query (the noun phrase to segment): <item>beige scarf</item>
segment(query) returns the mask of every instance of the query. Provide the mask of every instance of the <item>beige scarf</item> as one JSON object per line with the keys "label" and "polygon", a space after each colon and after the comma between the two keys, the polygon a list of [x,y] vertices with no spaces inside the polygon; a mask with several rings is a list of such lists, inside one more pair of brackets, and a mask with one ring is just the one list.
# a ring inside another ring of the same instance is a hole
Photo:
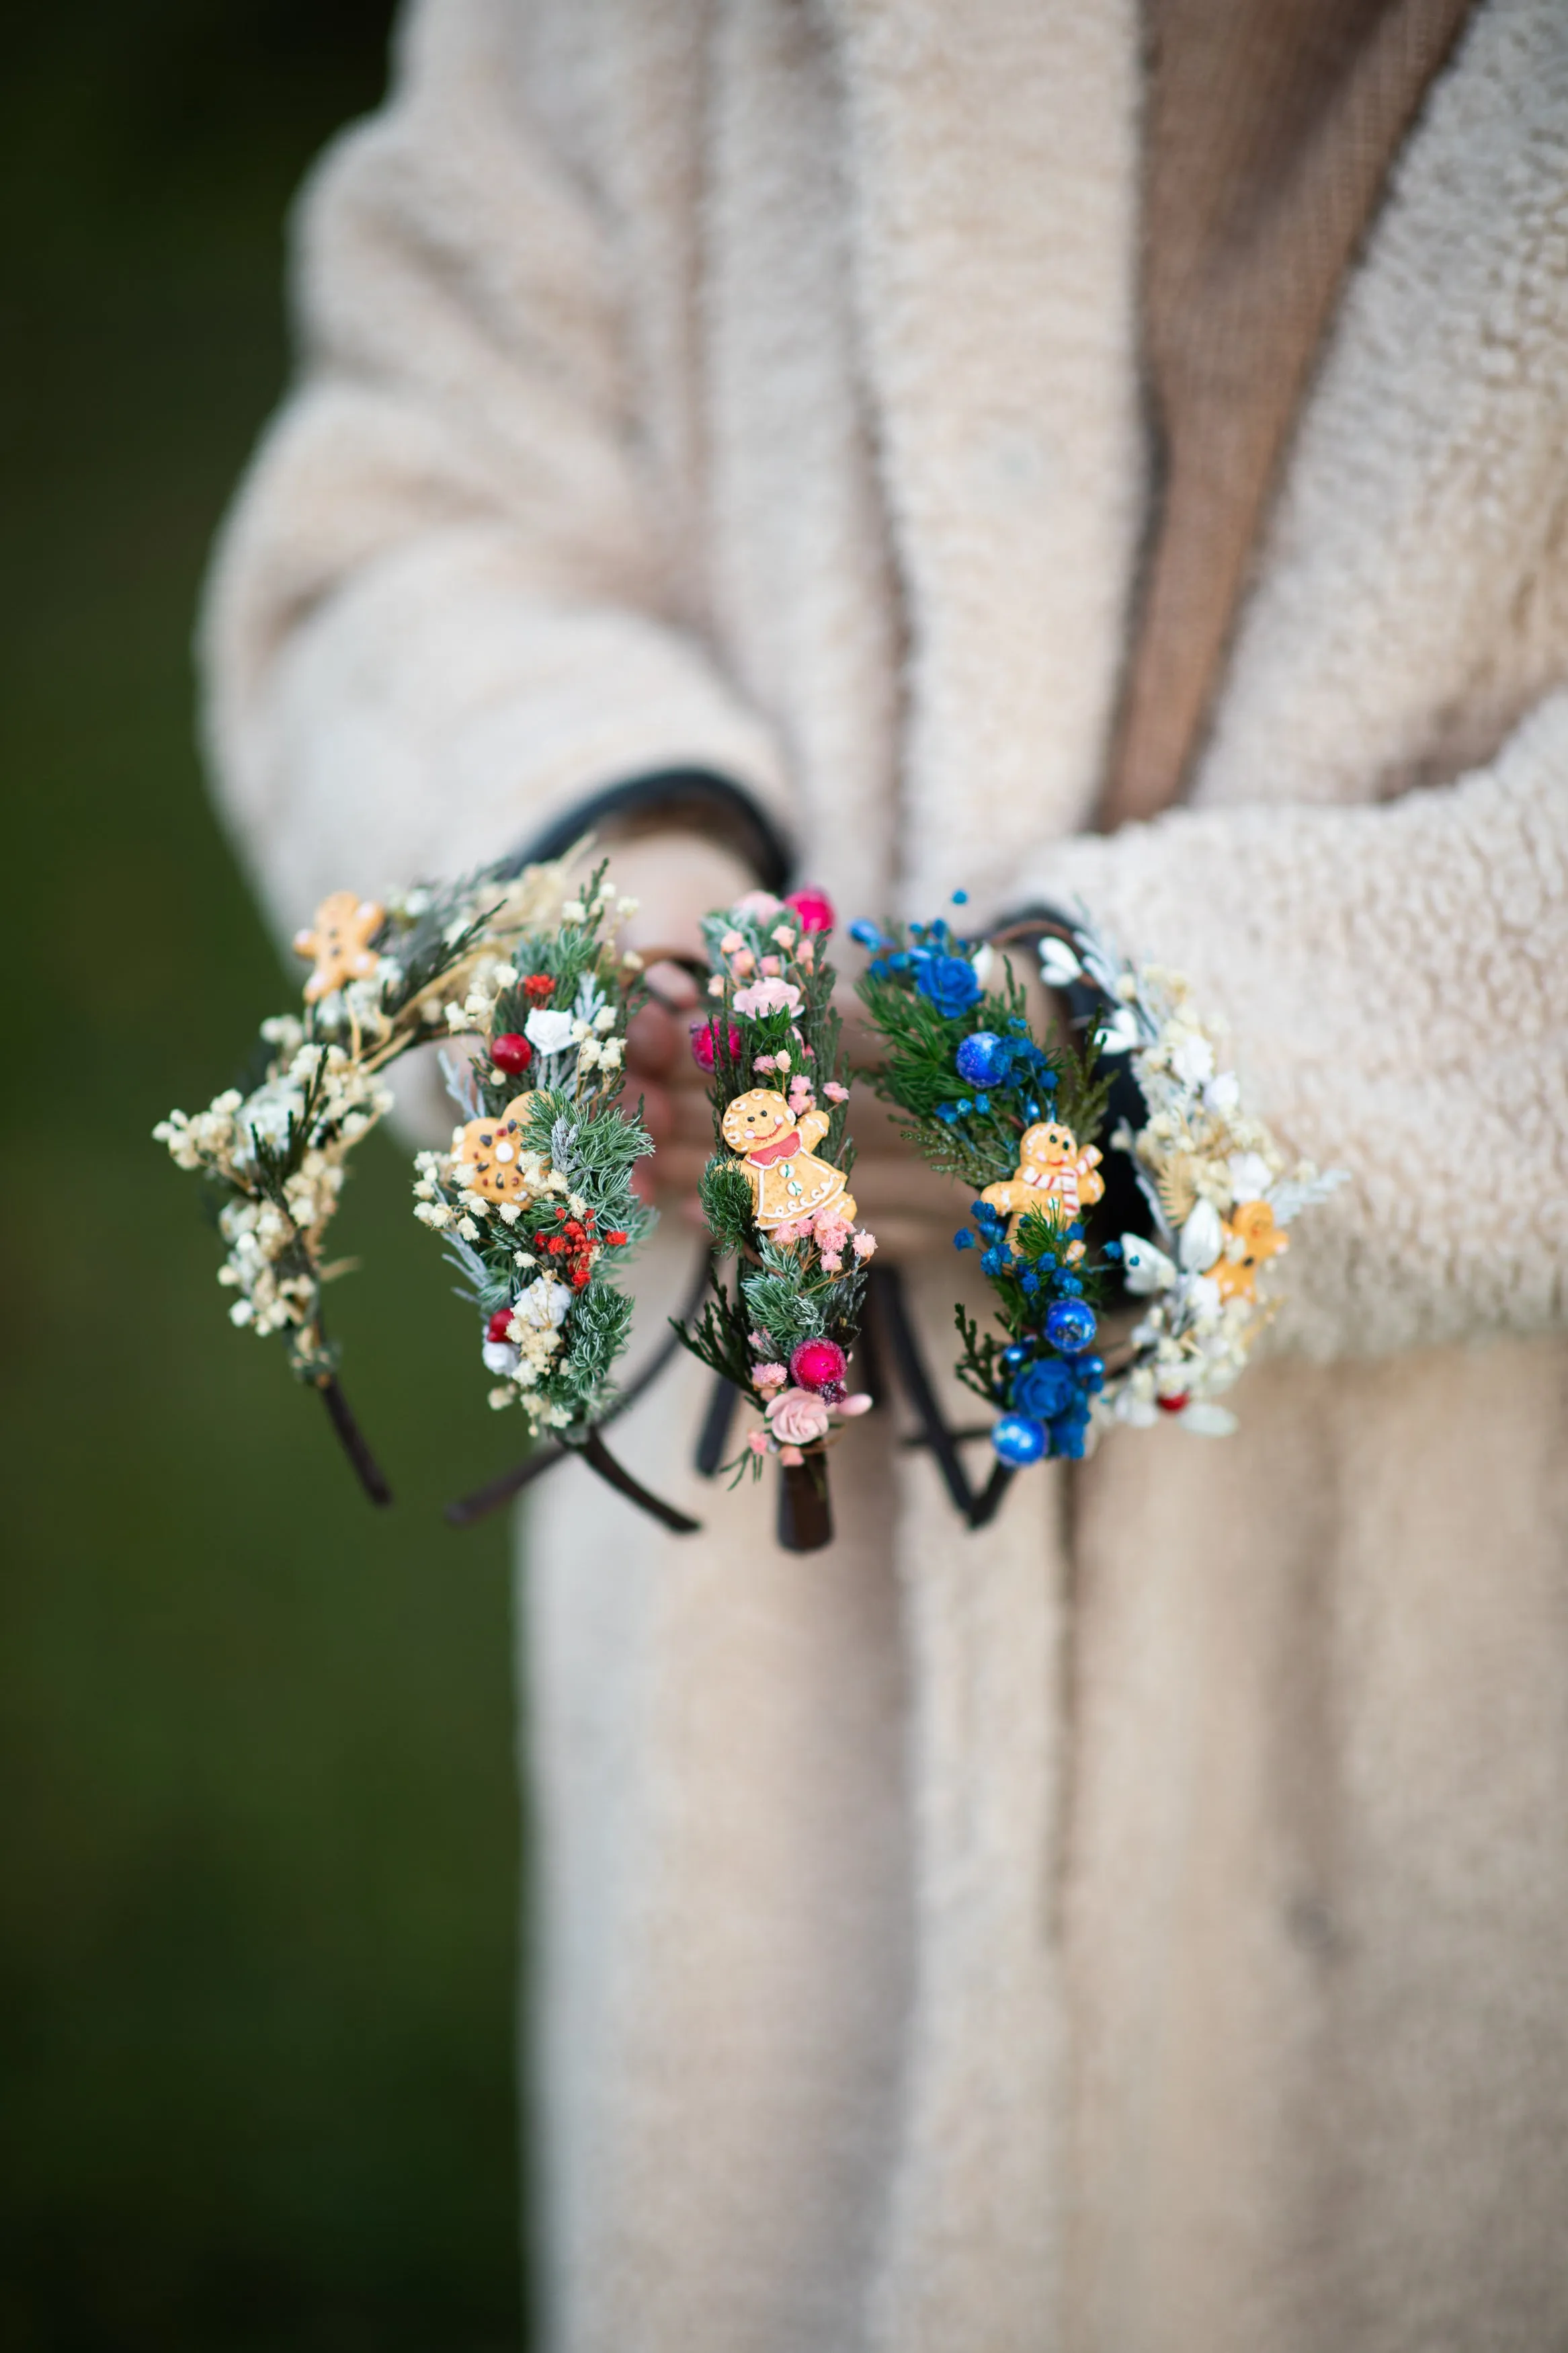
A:
{"label": "beige scarf", "polygon": [[1151,52],[1145,153],[1143,318],[1158,491],[1100,819],[1105,828],[1155,814],[1179,797],[1202,738],[1292,427],[1345,274],[1385,184],[1388,169],[1464,19],[1470,0],[1145,0]]}

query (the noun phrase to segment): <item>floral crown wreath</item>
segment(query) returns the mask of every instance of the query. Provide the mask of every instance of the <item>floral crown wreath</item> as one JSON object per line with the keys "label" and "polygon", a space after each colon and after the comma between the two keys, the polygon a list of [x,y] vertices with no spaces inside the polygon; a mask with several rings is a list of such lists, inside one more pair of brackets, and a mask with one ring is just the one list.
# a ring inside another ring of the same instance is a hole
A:
{"label": "floral crown wreath", "polygon": [[[1078,1459],[1111,1426],[1148,1427],[1163,1418],[1199,1436],[1228,1435],[1237,1424],[1223,1398],[1279,1304],[1269,1286],[1292,1219],[1346,1179],[1288,1158],[1265,1124],[1243,1109],[1240,1083],[1180,975],[1121,960],[1089,918],[1043,912],[982,943],[958,939],[945,920],[889,933],[861,923],[851,933],[871,954],[858,987],[886,1053],[872,1083],[931,1164],[971,1189],[970,1221],[953,1236],[958,1250],[974,1250],[996,1302],[991,1330],[957,1305],[958,1377],[995,1417],[979,1431],[952,1432],[931,1408],[925,1429],[955,1503],[973,1526],[991,1517],[1013,1472],[1047,1457]],[[1003,952],[1008,944],[1037,950],[1044,983],[1066,996],[1078,1045],[1052,1050],[1032,1035],[1023,990]],[[975,1494],[956,1450],[959,1438],[987,1435],[997,1461],[988,1487]]]}
{"label": "floral crown wreath", "polygon": [[448,1514],[470,1520],[570,1451],[667,1525],[685,1532],[697,1523],[650,1494],[609,1454],[601,1430],[635,1393],[614,1381],[632,1322],[632,1302],[614,1278],[656,1219],[632,1189],[631,1171],[652,1140],[621,1104],[626,1026],[645,995],[638,957],[616,953],[612,927],[633,903],[612,898],[602,862],[580,891],[566,881],[584,845],[551,865],[488,867],[450,885],[416,887],[383,903],[343,891],[328,897],[293,944],[311,964],[300,1011],[264,1020],[251,1069],[198,1115],[175,1111],[154,1130],[178,1166],[201,1176],[226,1251],[217,1280],[235,1293],[230,1320],[259,1335],[281,1337],[294,1375],[322,1396],[334,1429],[372,1501],[390,1503],[390,1488],[345,1400],[323,1313],[324,1289],[349,1268],[323,1257],[353,1148],[393,1107],[385,1071],[411,1050],[447,1036],[478,1041],[466,1065],[441,1055],[447,1087],[464,1115],[446,1150],[417,1155],[415,1217],[442,1238],[460,1291],[479,1313],[491,1407],[521,1406],[532,1434],[552,1433],[522,1468]]}

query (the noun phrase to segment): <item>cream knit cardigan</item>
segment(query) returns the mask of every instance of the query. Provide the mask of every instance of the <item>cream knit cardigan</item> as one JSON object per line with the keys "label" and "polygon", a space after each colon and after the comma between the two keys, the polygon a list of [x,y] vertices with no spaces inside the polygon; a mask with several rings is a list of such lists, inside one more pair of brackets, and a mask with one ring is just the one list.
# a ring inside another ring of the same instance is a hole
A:
{"label": "cream knit cardigan", "polygon": [[[376,887],[505,849],[603,784],[679,762],[725,771],[766,806],[846,911],[932,913],[963,883],[983,911],[1078,892],[1130,949],[1182,965],[1231,1029],[1247,1087],[1289,1143],[1355,1180],[1300,1229],[1280,1347],[1242,1387],[1237,1440],[1121,1434],[1083,1471],[1021,1479],[994,1530],[962,1537],[923,1464],[866,1427],[830,1555],[779,1556],[756,1497],[693,1491],[711,1533],[683,1546],[569,1472],[534,1511],[522,1640],[539,1895],[547,2343],[571,2352],[1540,2353],[1568,2339],[1568,1477],[1563,1316],[1568,1205],[1568,13],[1558,0],[1485,0],[1407,142],[1321,358],[1186,811],[1109,840],[1088,839],[1147,500],[1134,338],[1139,28],[1127,0],[428,0],[410,12],[392,100],[327,157],[299,217],[302,380],[269,435],[224,540],[205,625],[212,749],[230,815],[285,928],[331,886]],[[628,1456],[678,1492],[700,1388],[680,1377],[633,1418]],[[916,1276],[940,1350],[952,1265]]]}

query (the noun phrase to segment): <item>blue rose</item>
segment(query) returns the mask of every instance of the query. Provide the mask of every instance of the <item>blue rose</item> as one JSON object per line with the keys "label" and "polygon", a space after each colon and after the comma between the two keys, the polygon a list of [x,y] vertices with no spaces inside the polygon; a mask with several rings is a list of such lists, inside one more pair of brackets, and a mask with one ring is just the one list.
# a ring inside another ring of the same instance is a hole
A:
{"label": "blue rose", "polygon": [[1075,1384],[1070,1369],[1059,1357],[1036,1359],[1018,1374],[1012,1384],[1011,1401],[1016,1412],[1048,1423],[1063,1414],[1074,1400]]}
{"label": "blue rose", "polygon": [[921,960],[916,987],[945,1018],[954,1018],[968,1010],[979,998],[983,989],[973,965],[965,957],[945,955],[929,955]]}

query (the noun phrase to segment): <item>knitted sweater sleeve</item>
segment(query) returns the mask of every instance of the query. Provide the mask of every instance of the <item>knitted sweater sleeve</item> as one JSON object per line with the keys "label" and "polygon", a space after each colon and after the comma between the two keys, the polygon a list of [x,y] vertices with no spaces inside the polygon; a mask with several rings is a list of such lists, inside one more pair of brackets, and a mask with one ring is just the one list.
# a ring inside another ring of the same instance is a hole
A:
{"label": "knitted sweater sleeve", "polygon": [[1373,1352],[1562,1324],[1568,1271],[1568,692],[1540,704],[1488,766],[1450,785],[1371,807],[1246,807],[1181,812],[1108,839],[1080,839],[1042,854],[1036,881],[1054,904],[1081,901],[1127,953],[1184,970],[1205,1011],[1225,1019],[1247,1097],[1291,1147],[1353,1180],[1293,1228],[1289,1305],[1279,1335],[1315,1354]]}
{"label": "knitted sweater sleeve", "polygon": [[423,0],[411,13],[388,105],[331,150],[300,206],[296,263],[301,382],[268,434],[219,544],[202,629],[207,735],[218,792],[282,926],[344,881],[364,890],[479,861],[547,831],[605,784],[669,769],[706,771],[745,791],[774,826],[786,815],[782,764],[767,727],[737,692],[682,607],[675,556],[680,516],[643,429],[613,243],[588,183],[531,115],[515,17],[501,0]]}

